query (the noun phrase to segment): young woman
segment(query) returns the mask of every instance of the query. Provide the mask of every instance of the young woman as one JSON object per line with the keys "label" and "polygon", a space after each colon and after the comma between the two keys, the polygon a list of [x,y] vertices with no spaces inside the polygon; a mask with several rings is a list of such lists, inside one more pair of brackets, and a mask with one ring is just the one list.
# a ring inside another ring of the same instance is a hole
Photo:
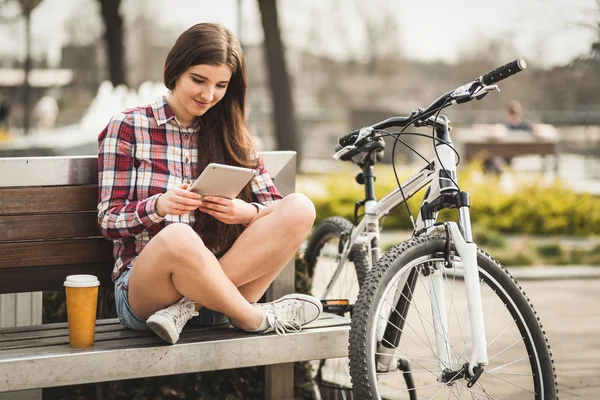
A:
{"label": "young woman", "polygon": [[[231,32],[218,25],[203,23],[192,26],[180,36],[167,56],[163,81],[170,92],[150,105],[126,110],[112,119],[99,136],[99,190],[98,223],[103,235],[114,242],[115,267],[113,273],[117,311],[122,325],[135,330],[151,330],[170,344],[176,342],[184,325],[195,315],[214,323],[213,310],[226,316],[234,326],[247,331],[264,333],[274,331],[280,334],[300,328],[318,317],[322,310],[320,302],[311,296],[291,294],[271,303],[255,304],[299,247],[311,228],[315,217],[314,205],[302,194],[292,194],[284,198],[279,194],[260,159],[245,125],[245,98],[246,84],[245,63],[239,43]],[[201,196],[186,190],[209,162],[254,168],[258,173],[236,199]]]}

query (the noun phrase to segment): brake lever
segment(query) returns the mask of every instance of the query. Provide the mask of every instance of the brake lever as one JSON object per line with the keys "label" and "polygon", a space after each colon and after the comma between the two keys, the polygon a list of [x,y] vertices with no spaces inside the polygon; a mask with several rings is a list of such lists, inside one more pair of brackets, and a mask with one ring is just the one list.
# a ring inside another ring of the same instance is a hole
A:
{"label": "brake lever", "polygon": [[334,154],[333,157],[334,160],[338,160],[345,154],[356,149],[356,146],[352,145],[350,145],[341,149]]}
{"label": "brake lever", "polygon": [[482,86],[481,88],[470,95],[471,99],[476,98],[474,99],[480,100],[486,95],[491,92],[496,91],[500,92],[498,85],[489,85],[487,86]]}

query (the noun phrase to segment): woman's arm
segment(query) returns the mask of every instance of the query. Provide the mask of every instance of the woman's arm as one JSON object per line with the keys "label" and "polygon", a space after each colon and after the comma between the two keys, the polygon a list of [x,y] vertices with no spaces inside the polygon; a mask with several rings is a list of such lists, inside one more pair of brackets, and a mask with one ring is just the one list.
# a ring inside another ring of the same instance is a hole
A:
{"label": "woman's arm", "polygon": [[134,134],[128,120],[128,115],[122,114],[113,118],[99,136],[98,170],[99,174],[98,224],[102,235],[108,239],[118,239],[139,234],[151,226],[164,220],[156,212],[156,202],[159,194],[140,200],[136,200],[136,181],[137,173],[134,163]]}

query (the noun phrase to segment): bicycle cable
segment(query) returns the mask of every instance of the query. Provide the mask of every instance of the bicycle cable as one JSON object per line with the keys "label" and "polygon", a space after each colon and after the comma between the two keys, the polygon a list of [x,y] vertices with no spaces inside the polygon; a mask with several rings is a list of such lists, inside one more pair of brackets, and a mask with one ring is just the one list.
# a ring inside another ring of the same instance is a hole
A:
{"label": "bicycle cable", "polygon": [[[402,188],[397,172],[395,162],[395,152],[396,146],[399,141],[401,142],[410,148],[407,143],[398,138],[394,142],[392,149],[392,166],[394,174],[398,187],[403,199],[403,202],[405,205],[414,231],[416,231],[416,225],[406,197]],[[399,132],[398,136],[399,136],[411,125],[407,125]]]}
{"label": "bicycle cable", "polygon": [[[376,138],[391,137],[402,142],[406,146],[410,149],[417,155],[423,159],[430,167],[431,163],[416,150],[400,139],[397,135],[401,134],[397,132],[390,132],[379,128],[376,132],[382,132],[386,135],[374,136]],[[457,157],[457,161],[456,165],[460,164],[461,159],[460,155],[455,148],[451,146],[451,143],[439,138],[435,137],[433,138],[440,143],[445,144],[451,147],[451,148]],[[401,135],[408,135],[421,137],[429,139],[431,136],[427,134],[416,132],[405,132]]]}
{"label": "bicycle cable", "polygon": [[[375,138],[379,138],[387,136],[394,138],[394,144],[392,150],[392,165],[396,181],[404,203],[407,209],[408,214],[414,229],[416,229],[416,227],[413,216],[402,188],[397,172],[395,164],[395,150],[397,142],[401,143],[426,162],[429,167],[432,166],[429,160],[428,160],[418,151],[399,137],[401,135],[410,135],[428,138],[431,136],[425,134],[414,132],[403,132],[411,125],[408,125],[399,132],[395,133],[382,129],[375,130],[378,133],[384,133],[385,135],[374,136]],[[450,143],[442,139],[436,137],[434,132],[432,136],[435,144],[436,140],[451,147],[451,148],[457,157],[457,166],[460,161],[460,156],[456,150],[450,144]],[[437,113],[436,118],[444,107],[445,103],[438,109],[438,115]],[[437,149],[435,149],[437,158],[443,168],[442,164],[437,153]],[[451,181],[458,187],[454,181],[454,180]]]}

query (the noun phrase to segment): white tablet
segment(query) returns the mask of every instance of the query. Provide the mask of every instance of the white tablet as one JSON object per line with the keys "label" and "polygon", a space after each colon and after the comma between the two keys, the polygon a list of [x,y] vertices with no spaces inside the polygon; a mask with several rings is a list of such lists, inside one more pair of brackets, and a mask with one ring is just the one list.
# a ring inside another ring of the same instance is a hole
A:
{"label": "white tablet", "polygon": [[222,197],[230,199],[234,199],[251,179],[255,174],[255,170],[251,169],[215,163],[210,163],[204,170],[198,178],[192,185],[189,190],[201,195]]}

